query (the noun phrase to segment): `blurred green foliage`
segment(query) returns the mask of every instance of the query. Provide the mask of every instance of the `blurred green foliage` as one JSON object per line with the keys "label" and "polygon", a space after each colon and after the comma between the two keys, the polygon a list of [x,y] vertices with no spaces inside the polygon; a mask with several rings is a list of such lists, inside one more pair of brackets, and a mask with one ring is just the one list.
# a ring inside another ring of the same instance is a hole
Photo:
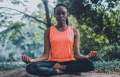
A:
{"label": "blurred green foliage", "polygon": [[97,72],[101,72],[104,73],[102,72],[106,73],[110,73],[108,74],[115,72],[120,72],[120,61],[116,60],[112,60],[114,61],[100,61],[94,62],[95,66]]}
{"label": "blurred green foliage", "polygon": [[[81,52],[84,52],[86,55],[89,51],[93,50],[96,50],[98,52],[98,56],[97,60],[107,60],[120,59],[118,56],[120,56],[120,22],[120,1],[118,0],[106,0],[108,1],[100,0],[71,0],[63,1],[65,0],[60,0],[59,3],[63,3],[67,5],[70,12],[70,14],[75,18],[73,18],[68,22],[72,22],[72,24],[78,28],[76,29],[79,29],[81,37]],[[75,19],[78,22],[77,24],[75,21]]]}
{"label": "blurred green foliage", "polygon": [[[120,1],[118,0],[58,0],[57,3],[62,3],[68,6],[69,14],[69,23],[76,27],[80,32],[80,41],[81,41],[80,45],[81,53],[86,54],[93,50],[96,50],[98,54],[96,58],[92,60],[96,60],[99,61],[95,63],[95,65],[98,71],[110,72],[113,71],[120,71],[120,66],[119,62],[120,58]],[[41,55],[43,53],[44,45],[44,30],[46,29],[46,25],[45,24],[47,20],[46,18],[45,9],[43,4],[42,2],[37,5],[38,11],[34,11],[31,15],[27,15],[23,13],[20,14],[22,14],[21,19],[20,21],[16,21],[10,20],[17,14],[9,14],[10,9],[6,11],[0,8],[0,27],[2,27],[6,28],[2,31],[0,31],[0,52],[1,50],[0,58],[0,62],[8,62],[21,61],[21,54],[24,53],[32,57],[36,57]],[[50,16],[52,23],[56,23],[55,17],[51,15],[53,15],[53,7],[49,7],[50,11]],[[12,1],[11,3],[16,5],[21,4],[21,1],[17,0],[10,0]],[[4,65],[4,69],[6,68],[7,64],[0,64],[0,68]]]}

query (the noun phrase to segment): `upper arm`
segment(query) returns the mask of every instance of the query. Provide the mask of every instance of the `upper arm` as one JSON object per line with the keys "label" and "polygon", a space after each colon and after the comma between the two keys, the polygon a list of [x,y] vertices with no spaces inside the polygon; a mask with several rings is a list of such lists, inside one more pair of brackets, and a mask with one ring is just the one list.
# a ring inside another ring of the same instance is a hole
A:
{"label": "upper arm", "polygon": [[80,55],[80,35],[79,30],[75,29],[74,30],[74,55]]}
{"label": "upper arm", "polygon": [[50,30],[49,29],[45,31],[44,36],[44,55],[48,55],[47,56],[49,55],[50,46],[49,33]]}

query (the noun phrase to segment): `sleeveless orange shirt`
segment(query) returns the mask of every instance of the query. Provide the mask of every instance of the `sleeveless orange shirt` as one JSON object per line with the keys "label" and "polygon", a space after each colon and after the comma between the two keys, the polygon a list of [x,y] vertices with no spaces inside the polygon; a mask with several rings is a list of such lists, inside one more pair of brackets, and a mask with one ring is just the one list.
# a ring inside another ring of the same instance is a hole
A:
{"label": "sleeveless orange shirt", "polygon": [[56,61],[61,62],[75,60],[74,55],[73,45],[74,43],[74,34],[73,27],[72,26],[68,26],[66,30],[61,32],[60,30],[59,32],[55,26],[51,26],[50,29],[49,37],[50,39],[50,46],[51,44],[49,59],[47,60],[52,61]]}

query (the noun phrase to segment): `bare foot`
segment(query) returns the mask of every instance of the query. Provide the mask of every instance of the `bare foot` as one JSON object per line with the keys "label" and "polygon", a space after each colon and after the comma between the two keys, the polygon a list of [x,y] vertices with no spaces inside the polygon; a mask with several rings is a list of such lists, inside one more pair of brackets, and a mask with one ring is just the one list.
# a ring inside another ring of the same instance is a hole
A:
{"label": "bare foot", "polygon": [[58,73],[63,73],[63,70],[65,70],[65,65],[62,65],[58,63],[56,63],[53,67],[57,72]]}

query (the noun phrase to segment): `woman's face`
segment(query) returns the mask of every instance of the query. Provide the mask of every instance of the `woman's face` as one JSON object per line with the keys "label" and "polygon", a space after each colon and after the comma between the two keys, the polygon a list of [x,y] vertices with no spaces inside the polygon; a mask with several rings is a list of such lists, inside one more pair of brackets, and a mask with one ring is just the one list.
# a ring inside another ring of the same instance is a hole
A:
{"label": "woman's face", "polygon": [[59,7],[56,7],[55,11],[55,15],[56,19],[59,24],[63,24],[66,25],[66,20],[68,16],[67,9],[66,8],[62,6],[57,6]]}

